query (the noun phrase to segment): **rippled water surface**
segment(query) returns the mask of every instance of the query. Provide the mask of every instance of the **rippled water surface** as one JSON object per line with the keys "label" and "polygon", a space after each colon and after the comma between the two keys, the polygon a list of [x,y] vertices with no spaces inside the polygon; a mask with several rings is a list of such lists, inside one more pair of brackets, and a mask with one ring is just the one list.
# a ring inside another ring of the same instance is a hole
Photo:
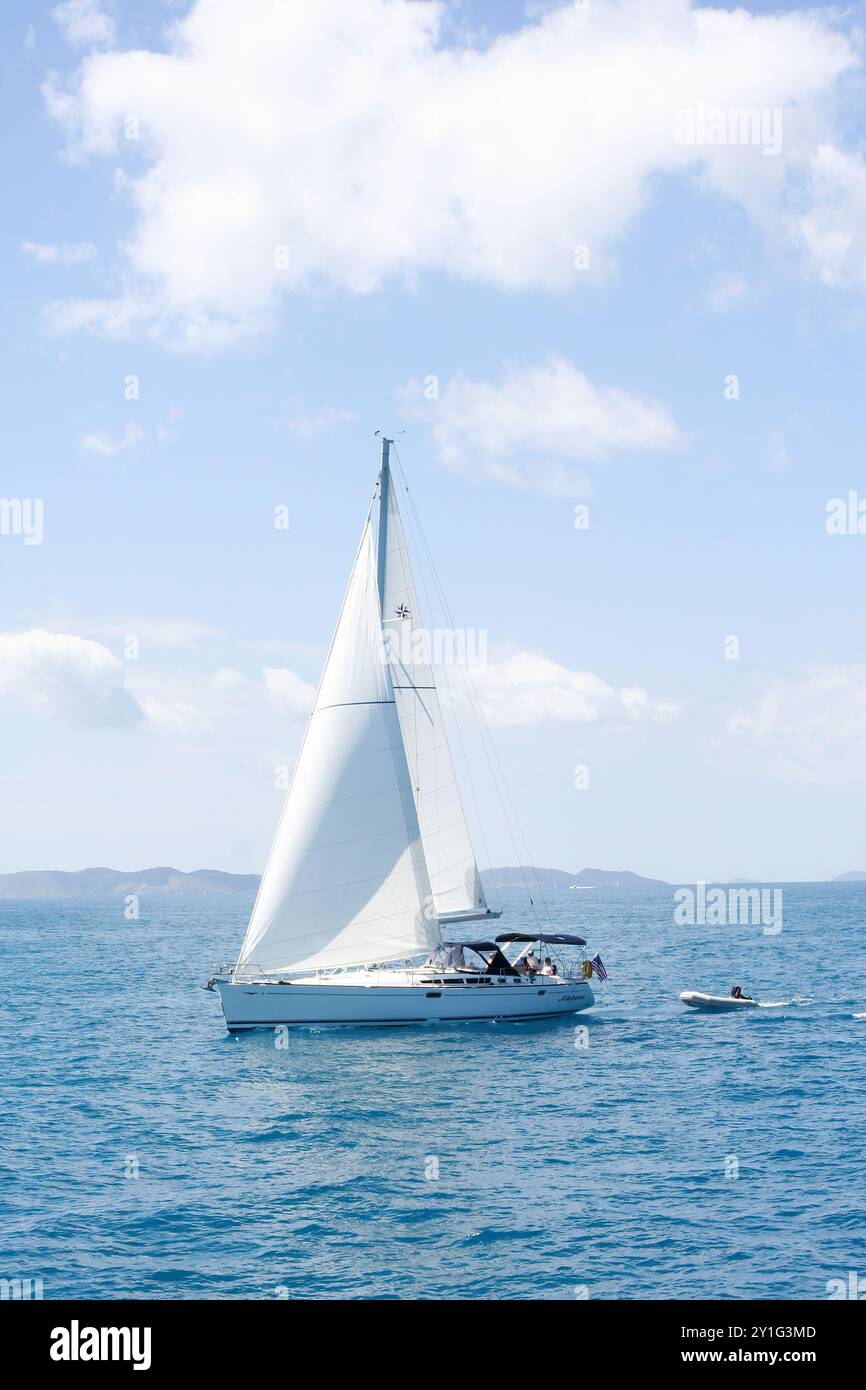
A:
{"label": "rippled water surface", "polygon": [[[783,931],[772,937],[750,927],[675,927],[670,895],[609,890],[558,893],[547,904],[560,930],[580,931],[603,956],[611,978],[596,988],[598,1006],[573,1022],[291,1033],[284,1049],[269,1035],[227,1036],[216,996],[199,989],[211,963],[236,951],[250,904],[243,898],[196,902],[142,898],[142,920],[125,922],[122,901],[0,903],[3,1119],[0,1143],[0,1277],[43,1277],[45,1297],[363,1297],[574,1298],[582,1289],[600,1298],[824,1298],[828,1279],[866,1272],[866,886],[785,886]],[[735,981],[759,998],[787,1002],[780,1007],[712,1017],[686,1010],[676,997],[685,988],[727,992]],[[503,893],[509,929],[530,925],[519,895]],[[575,1047],[575,1021],[589,1028],[589,1048]]]}

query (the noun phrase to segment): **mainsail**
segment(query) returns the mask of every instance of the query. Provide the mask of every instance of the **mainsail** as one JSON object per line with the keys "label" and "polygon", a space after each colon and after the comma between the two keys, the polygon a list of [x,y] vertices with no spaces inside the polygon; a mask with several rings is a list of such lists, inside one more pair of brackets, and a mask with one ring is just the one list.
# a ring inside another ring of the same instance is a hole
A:
{"label": "mainsail", "polygon": [[383,440],[379,511],[378,568],[382,618],[398,714],[415,797],[419,826],[436,910],[442,922],[491,915],[486,902],[457,783],[431,664],[432,639],[423,624],[389,464],[389,440]]}
{"label": "mainsail", "polygon": [[431,950],[441,941],[389,665],[385,655],[376,564],[368,518],[293,778],[235,972],[303,970],[397,960]]}

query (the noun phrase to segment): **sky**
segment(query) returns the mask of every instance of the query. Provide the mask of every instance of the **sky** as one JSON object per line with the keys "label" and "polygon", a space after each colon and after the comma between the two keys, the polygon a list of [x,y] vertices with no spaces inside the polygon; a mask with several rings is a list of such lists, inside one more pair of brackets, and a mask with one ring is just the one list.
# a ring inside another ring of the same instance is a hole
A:
{"label": "sky", "polygon": [[[484,633],[484,659],[470,672],[535,864],[626,869],[671,880],[824,878],[865,866],[866,741],[864,384],[866,380],[866,184],[862,7],[708,6],[677,0],[594,0],[564,4],[374,0],[71,0],[2,7],[4,162],[2,392],[6,432],[0,499],[0,870],[168,865],[252,872],[263,866],[375,482],[379,429],[391,433],[458,630]],[[517,852],[461,690],[463,672],[444,670],[468,808],[481,863],[514,863]]]}

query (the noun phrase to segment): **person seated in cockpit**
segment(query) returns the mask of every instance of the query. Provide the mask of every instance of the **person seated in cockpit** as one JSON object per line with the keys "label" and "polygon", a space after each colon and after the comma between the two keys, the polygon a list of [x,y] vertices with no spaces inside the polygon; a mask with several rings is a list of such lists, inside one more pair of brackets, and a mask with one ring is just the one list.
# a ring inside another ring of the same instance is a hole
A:
{"label": "person seated in cockpit", "polygon": [[735,985],[731,991],[731,997],[737,999],[751,1000],[752,996],[743,994],[740,985]]}

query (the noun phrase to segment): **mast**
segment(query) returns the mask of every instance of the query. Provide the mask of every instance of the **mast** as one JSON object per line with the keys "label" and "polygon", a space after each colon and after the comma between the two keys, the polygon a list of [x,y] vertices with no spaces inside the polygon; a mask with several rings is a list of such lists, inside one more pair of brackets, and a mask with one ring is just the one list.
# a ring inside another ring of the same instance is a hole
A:
{"label": "mast", "polygon": [[390,470],[389,463],[390,447],[393,440],[383,437],[381,441],[381,466],[379,480],[379,517],[377,559],[377,581],[380,605],[384,617],[385,607],[386,562],[388,541],[387,515],[388,511],[388,492],[390,484]]}

